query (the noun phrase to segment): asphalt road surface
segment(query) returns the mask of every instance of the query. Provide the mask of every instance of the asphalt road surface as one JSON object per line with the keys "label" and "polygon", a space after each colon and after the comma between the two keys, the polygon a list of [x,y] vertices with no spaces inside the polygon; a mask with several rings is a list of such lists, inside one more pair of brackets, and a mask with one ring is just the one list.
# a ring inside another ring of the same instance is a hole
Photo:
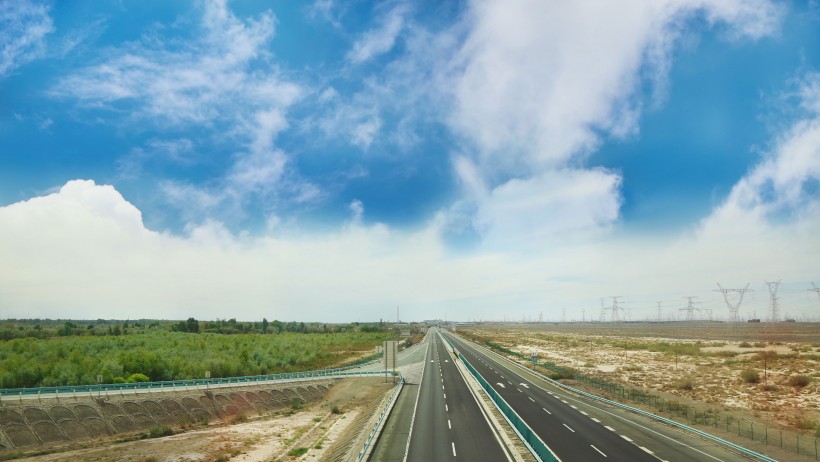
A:
{"label": "asphalt road surface", "polygon": [[478,461],[504,461],[509,459],[505,450],[482,412],[439,335],[434,334],[429,337],[430,343],[425,361],[425,369],[422,381],[411,435],[407,460],[413,462],[421,462],[455,460]]}

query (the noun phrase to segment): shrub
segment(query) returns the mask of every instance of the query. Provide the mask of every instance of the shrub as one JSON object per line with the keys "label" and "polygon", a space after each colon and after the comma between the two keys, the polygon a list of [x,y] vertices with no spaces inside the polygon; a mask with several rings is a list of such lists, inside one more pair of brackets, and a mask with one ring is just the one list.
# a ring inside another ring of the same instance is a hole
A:
{"label": "shrub", "polygon": [[303,406],[301,400],[295,398],[291,400],[290,406],[292,410],[298,410],[302,408]]}
{"label": "shrub", "polygon": [[751,348],[752,346],[749,342],[745,341],[744,341],[739,344],[740,349],[741,348]]}
{"label": "shrub", "polygon": [[331,409],[331,413],[334,414],[341,414],[341,412],[340,408],[336,405],[332,405]]}
{"label": "shrub", "polygon": [[298,447],[300,448],[295,448],[290,450],[287,454],[290,456],[297,457],[305,454],[308,450],[308,448],[302,447]]}
{"label": "shrub", "polygon": [[134,373],[129,376],[126,380],[127,383],[145,382],[149,382],[150,378],[147,376],[141,373]]}
{"label": "shrub", "polygon": [[794,375],[789,378],[788,382],[790,386],[798,387],[804,387],[810,384],[812,380],[811,377],[804,375]]}
{"label": "shrub", "polygon": [[741,377],[745,383],[759,383],[760,379],[759,373],[753,369],[745,369],[740,373]]}
{"label": "shrub", "polygon": [[682,379],[676,383],[676,388],[680,390],[693,390],[695,385],[694,381],[691,377],[687,377]]}
{"label": "shrub", "polygon": [[796,427],[802,430],[809,430],[815,428],[816,423],[812,420],[808,418],[798,418],[795,422],[795,427]]}
{"label": "shrub", "polygon": [[764,384],[761,388],[765,391],[777,391],[778,389],[777,385],[773,384]]}
{"label": "shrub", "polygon": [[155,438],[173,435],[174,434],[173,430],[169,427],[164,425],[152,426],[148,431],[148,438]]}

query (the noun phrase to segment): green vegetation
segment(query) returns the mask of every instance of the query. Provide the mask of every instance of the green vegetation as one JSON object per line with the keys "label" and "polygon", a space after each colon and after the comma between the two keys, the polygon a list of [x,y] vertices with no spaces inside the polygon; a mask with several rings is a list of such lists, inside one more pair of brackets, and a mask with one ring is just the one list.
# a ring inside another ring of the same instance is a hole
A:
{"label": "green vegetation", "polygon": [[746,383],[759,383],[760,379],[759,373],[753,369],[745,369],[740,373],[742,380]]}
{"label": "green vegetation", "polygon": [[331,413],[334,414],[341,414],[341,412],[342,412],[338,406],[334,404],[331,408]]}
{"label": "green vegetation", "polygon": [[169,427],[164,425],[160,425],[158,426],[154,426],[149,429],[147,437],[150,438],[155,438],[173,435],[174,434],[173,430]]}
{"label": "green vegetation", "polygon": [[299,447],[299,448],[292,449],[288,452],[288,456],[296,457],[301,456],[308,452],[308,448],[303,447]]}
{"label": "green vegetation", "polygon": [[[271,322],[267,334],[262,334],[262,323],[237,323],[233,320],[225,321],[225,329],[241,329],[255,332],[242,335],[210,333],[211,323],[196,323],[204,327],[198,334],[173,330],[174,322],[126,322],[116,325],[122,334],[115,336],[112,324],[95,324],[84,327],[78,322],[62,322],[47,327],[45,320],[5,322],[0,328],[0,345],[0,388],[12,388],[93,384],[100,374],[104,383],[115,383],[203,378],[207,370],[213,378],[278,373],[334,367],[346,362],[386,340],[394,338],[393,330],[381,324],[365,325],[333,325]],[[60,329],[72,331],[70,336],[57,335]],[[306,333],[289,332],[293,329]],[[254,324],[260,324],[258,332]]]}
{"label": "green vegetation", "polygon": [[677,389],[682,390],[693,390],[695,386],[694,379],[690,377],[686,377],[678,381],[675,385]]}

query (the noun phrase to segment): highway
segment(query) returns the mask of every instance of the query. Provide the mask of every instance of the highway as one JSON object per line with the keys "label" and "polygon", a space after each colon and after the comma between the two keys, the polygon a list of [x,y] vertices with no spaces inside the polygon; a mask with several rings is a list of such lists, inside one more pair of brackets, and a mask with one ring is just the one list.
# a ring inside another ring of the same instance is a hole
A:
{"label": "highway", "polygon": [[421,462],[445,460],[489,461],[511,460],[482,412],[449,353],[445,344],[438,334],[434,332],[428,336],[429,345],[416,408],[406,461]]}
{"label": "highway", "polygon": [[668,427],[624,411],[572,394],[545,381],[450,333],[444,332],[447,337],[465,357],[550,448],[563,461],[583,460],[620,461],[654,461],[661,460],[693,462],[706,460],[727,461],[748,460],[739,455]]}

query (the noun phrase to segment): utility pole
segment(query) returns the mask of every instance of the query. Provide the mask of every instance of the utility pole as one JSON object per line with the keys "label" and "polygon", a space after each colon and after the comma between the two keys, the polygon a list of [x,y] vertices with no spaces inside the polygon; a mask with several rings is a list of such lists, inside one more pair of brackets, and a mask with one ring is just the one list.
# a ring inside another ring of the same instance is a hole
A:
{"label": "utility pole", "polygon": [[566,308],[563,308],[562,315],[562,323],[566,323]]}
{"label": "utility pole", "polygon": [[540,325],[543,321],[543,311],[541,311],[539,315],[539,323]]}
{"label": "utility pole", "polygon": [[782,284],[782,279],[774,282],[766,281],[764,282],[767,284],[770,295],[770,321],[775,322],[779,321],[779,310],[777,293],[781,284]]}
{"label": "utility pole", "polygon": [[[742,289],[726,289],[721,286],[720,283],[716,283],[720,289],[714,290],[722,293],[726,304],[730,312],[730,322],[735,323],[739,322],[739,309],[745,293],[752,290],[748,289],[749,283]],[[735,303],[730,302],[729,292],[738,294],[738,297]]]}
{"label": "utility pole", "polygon": [[397,324],[401,323],[400,322],[399,310],[399,306],[397,304],[396,312],[397,320]]}
{"label": "utility pole", "polygon": [[585,323],[585,308],[582,308],[582,323]]}
{"label": "utility pole", "polygon": [[688,299],[688,304],[686,308],[681,308],[680,311],[686,311],[686,317],[685,321],[690,322],[694,322],[694,311],[701,311],[694,307],[694,303],[700,303],[692,301],[698,296],[686,296],[682,298]]}

